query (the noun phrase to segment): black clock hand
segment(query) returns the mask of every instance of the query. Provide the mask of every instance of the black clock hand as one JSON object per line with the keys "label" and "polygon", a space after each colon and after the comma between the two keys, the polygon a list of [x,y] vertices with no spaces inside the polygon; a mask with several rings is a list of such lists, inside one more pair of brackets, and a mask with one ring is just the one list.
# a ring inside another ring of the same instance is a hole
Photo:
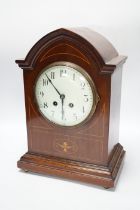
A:
{"label": "black clock hand", "polygon": [[61,94],[60,93],[54,85],[51,80],[48,76],[49,75],[45,74],[48,79],[48,80],[57,92],[60,96],[61,99]]}
{"label": "black clock hand", "polygon": [[61,98],[62,106],[62,121],[64,118],[64,101],[65,95],[63,94],[59,97]]}
{"label": "black clock hand", "polygon": [[60,93],[54,85],[51,80],[48,76],[49,75],[45,74],[48,80],[49,81],[56,91],[60,96],[61,101],[62,105],[62,121],[64,118],[64,106],[63,108],[64,104],[64,101],[65,95]]}

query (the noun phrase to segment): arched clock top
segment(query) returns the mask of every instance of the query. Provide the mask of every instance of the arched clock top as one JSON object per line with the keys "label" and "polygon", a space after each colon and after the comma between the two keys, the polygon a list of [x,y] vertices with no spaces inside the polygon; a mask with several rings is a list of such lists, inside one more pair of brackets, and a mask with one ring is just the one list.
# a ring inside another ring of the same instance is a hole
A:
{"label": "arched clock top", "polygon": [[[97,65],[99,69],[99,72],[103,74],[112,73],[116,67],[120,64],[124,63],[127,57],[118,55],[118,53],[112,45],[108,40],[98,33],[87,28],[74,28],[68,29],[60,28],[46,35],[37,42],[31,49],[28,53],[25,59],[21,60],[16,60],[16,62],[19,66],[21,68],[24,70],[33,70],[35,67],[38,59],[40,56],[42,61],[44,57],[47,59],[46,55],[51,56],[47,53],[52,49],[54,45],[59,43],[59,48],[62,42],[65,46],[64,49],[58,49],[59,53],[55,48],[57,56],[58,55],[63,54],[67,55],[67,51],[73,51],[73,54],[78,57],[88,62],[88,59],[94,60]],[[68,44],[71,42],[71,46]],[[69,49],[67,46],[69,45]]]}

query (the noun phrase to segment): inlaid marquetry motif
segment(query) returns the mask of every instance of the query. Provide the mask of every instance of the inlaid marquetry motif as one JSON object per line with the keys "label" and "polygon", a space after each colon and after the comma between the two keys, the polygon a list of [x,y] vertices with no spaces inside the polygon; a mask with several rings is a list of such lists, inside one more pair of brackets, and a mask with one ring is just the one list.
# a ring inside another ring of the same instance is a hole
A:
{"label": "inlaid marquetry motif", "polygon": [[[53,47],[46,52],[48,53],[44,53],[46,54],[41,58],[40,62],[44,61],[44,60],[48,59],[53,56],[60,55],[70,55],[81,59],[87,63],[89,64],[89,61],[88,60],[83,53],[79,52],[81,51],[79,50],[73,46],[69,44],[65,44],[67,43],[63,44],[59,44]],[[69,52],[66,50],[69,49]]]}
{"label": "inlaid marquetry motif", "polygon": [[70,148],[71,150],[72,146],[71,146],[66,142],[64,140],[63,144],[58,144],[58,148],[59,146],[63,151],[67,153]]}
{"label": "inlaid marquetry motif", "polygon": [[61,139],[57,138],[58,139],[54,140],[53,145],[54,152],[55,151],[59,153],[72,154],[76,153],[78,149],[78,144],[77,146],[76,142],[73,141],[67,136],[66,135],[66,139],[62,139],[61,137]]}

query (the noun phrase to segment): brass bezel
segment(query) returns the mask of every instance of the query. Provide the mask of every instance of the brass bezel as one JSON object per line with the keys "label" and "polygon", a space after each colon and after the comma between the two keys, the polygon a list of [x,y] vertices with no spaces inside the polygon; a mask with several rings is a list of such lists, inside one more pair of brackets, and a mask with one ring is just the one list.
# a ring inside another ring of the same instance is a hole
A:
{"label": "brass bezel", "polygon": [[[89,75],[83,68],[78,65],[71,62],[63,61],[57,61],[59,62],[54,62],[48,65],[44,68],[42,70],[37,77],[36,82],[35,80],[34,90],[35,102],[37,106],[39,112],[43,118],[51,123],[51,124],[61,127],[69,128],[78,127],[84,124],[91,118],[94,113],[96,109],[96,107],[100,99],[100,98],[97,92],[96,87],[92,79]],[[52,121],[45,116],[40,110],[38,104],[36,94],[36,85],[39,78],[43,72],[52,67],[54,66],[67,66],[73,68],[77,71],[78,71],[85,77],[89,84],[92,90],[93,96],[93,104],[90,112],[88,116],[81,122],[75,125],[68,126],[66,125],[61,125]]]}

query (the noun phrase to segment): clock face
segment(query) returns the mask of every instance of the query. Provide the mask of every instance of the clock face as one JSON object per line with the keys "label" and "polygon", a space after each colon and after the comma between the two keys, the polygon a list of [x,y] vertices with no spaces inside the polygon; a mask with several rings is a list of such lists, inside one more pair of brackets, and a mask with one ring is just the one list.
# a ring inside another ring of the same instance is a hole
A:
{"label": "clock face", "polygon": [[45,68],[41,73],[36,81],[35,92],[36,101],[40,112],[45,118],[54,123],[63,126],[74,126],[84,122],[88,119],[95,110],[97,100],[95,87],[90,78],[84,70],[80,67],[74,64],[67,62],[57,62]]}

